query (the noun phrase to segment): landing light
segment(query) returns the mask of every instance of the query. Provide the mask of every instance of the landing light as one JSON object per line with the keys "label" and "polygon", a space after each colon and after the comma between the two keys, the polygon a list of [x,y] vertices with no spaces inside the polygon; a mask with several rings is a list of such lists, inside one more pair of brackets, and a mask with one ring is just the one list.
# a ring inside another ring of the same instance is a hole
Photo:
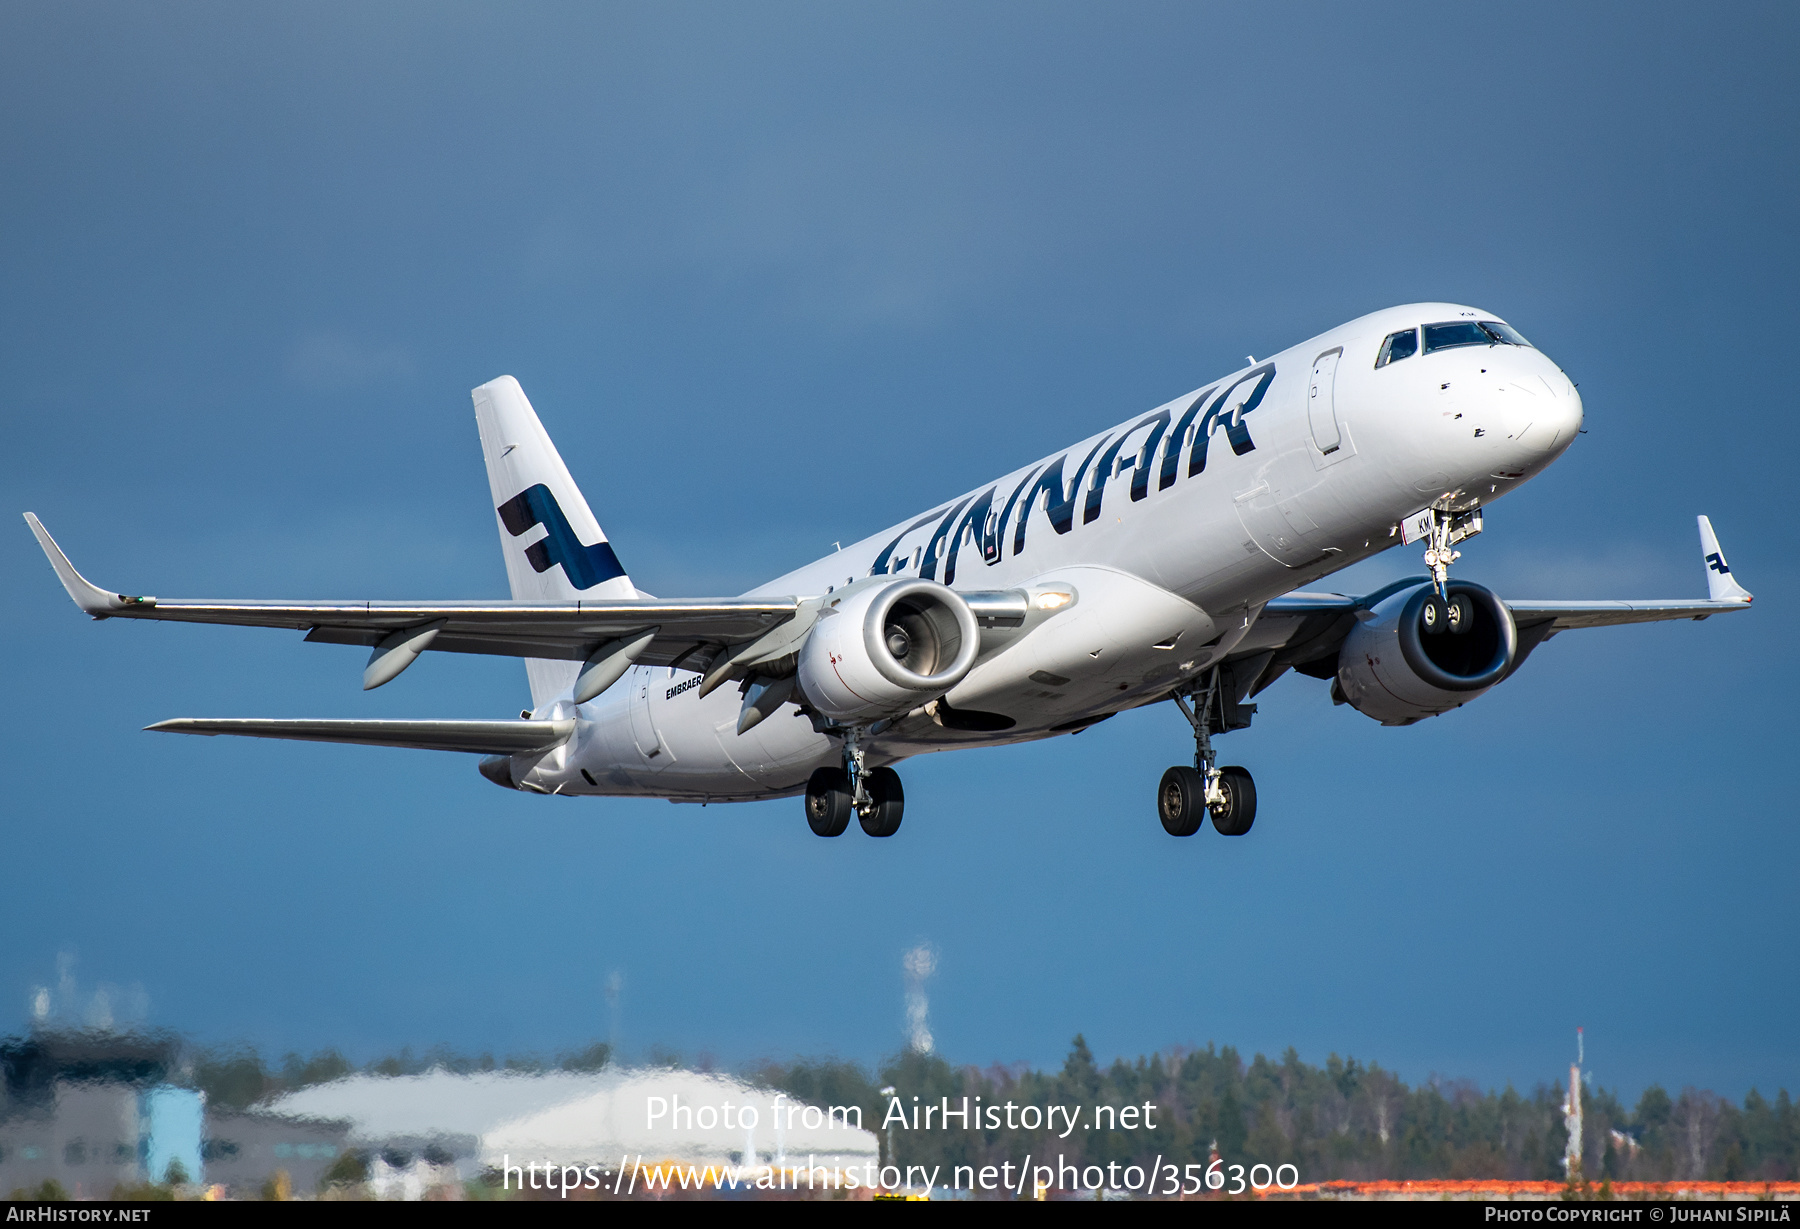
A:
{"label": "landing light", "polygon": [[1049,591],[1038,594],[1034,599],[1036,607],[1041,610],[1057,610],[1070,603],[1073,599],[1073,595],[1069,593],[1060,591]]}

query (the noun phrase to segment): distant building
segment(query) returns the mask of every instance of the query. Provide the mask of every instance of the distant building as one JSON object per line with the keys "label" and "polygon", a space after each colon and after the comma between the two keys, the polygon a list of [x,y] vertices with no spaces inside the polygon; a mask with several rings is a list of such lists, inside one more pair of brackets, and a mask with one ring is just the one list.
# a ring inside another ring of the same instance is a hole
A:
{"label": "distant building", "polygon": [[81,1084],[54,1083],[43,1100],[28,1107],[17,1107],[0,1119],[0,1197],[20,1189],[30,1191],[52,1180],[76,1197],[103,1198],[119,1185],[134,1185],[142,1181],[141,1147],[143,1134],[137,1090],[121,1084]]}
{"label": "distant building", "polygon": [[40,1033],[0,1045],[0,1192],[34,1188],[52,1180],[77,1197],[105,1197],[117,1186],[163,1180],[173,1166],[177,1178],[200,1179],[204,1111],[200,1093],[168,1084],[178,1048],[172,1039],[157,1037],[130,1038],[104,1034]]}
{"label": "distant building", "polygon": [[417,1199],[433,1189],[496,1173],[512,1187],[536,1187],[547,1166],[613,1174],[641,1163],[728,1167],[745,1183],[771,1170],[864,1171],[878,1162],[878,1140],[857,1107],[813,1107],[729,1077],[663,1068],[457,1074],[441,1069],[411,1076],[354,1075],[287,1094],[243,1112],[209,1106],[198,1090],[182,1087],[179,1044],[173,1037],[42,1031],[0,1044],[0,1198],[54,1181],[74,1198],[106,1198],[117,1188],[172,1181],[224,1186],[230,1195],[253,1197],[281,1173],[294,1195],[312,1195],[345,1153],[354,1153],[378,1198]]}
{"label": "distant building", "polygon": [[673,1161],[749,1168],[822,1166],[829,1170],[876,1163],[879,1143],[857,1109],[830,1112],[727,1077],[679,1070],[610,1068],[599,1073],[455,1073],[438,1069],[416,1076],[384,1077],[360,1074],[286,1094],[262,1108],[284,1117],[341,1120],[350,1123],[349,1144],[370,1154],[372,1183],[385,1197],[416,1198],[433,1186],[527,1165],[595,1166],[602,1172],[617,1171],[621,1163]]}
{"label": "distant building", "polygon": [[194,1184],[224,1184],[235,1193],[253,1194],[278,1171],[287,1171],[294,1190],[315,1191],[324,1173],[344,1151],[348,1125],[317,1121],[298,1122],[264,1114],[221,1112],[207,1107],[201,1092],[177,1086],[179,1044],[173,1037],[44,1032],[0,1044],[0,1197],[54,1181],[75,1198],[107,1198],[115,1188],[179,1179]]}
{"label": "distant building", "polygon": [[278,1173],[287,1173],[291,1191],[304,1195],[320,1191],[326,1173],[348,1149],[349,1124],[343,1122],[299,1120],[261,1112],[239,1112],[209,1109],[206,1118],[206,1138],[203,1145],[205,1183],[224,1185],[233,1194],[255,1194]]}

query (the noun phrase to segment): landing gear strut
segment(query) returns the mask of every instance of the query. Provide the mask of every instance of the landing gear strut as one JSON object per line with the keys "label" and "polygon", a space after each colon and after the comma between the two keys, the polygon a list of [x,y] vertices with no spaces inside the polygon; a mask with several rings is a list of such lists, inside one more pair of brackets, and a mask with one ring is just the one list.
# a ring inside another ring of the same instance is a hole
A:
{"label": "landing gear strut", "polygon": [[1218,767],[1211,739],[1215,729],[1224,732],[1224,699],[1218,666],[1207,673],[1204,683],[1191,692],[1192,705],[1179,693],[1171,697],[1194,729],[1196,747],[1194,767],[1176,766],[1166,770],[1158,789],[1158,812],[1165,830],[1174,836],[1189,836],[1197,832],[1209,816],[1220,835],[1244,835],[1254,823],[1256,808],[1255,784],[1247,770],[1237,766]]}
{"label": "landing gear strut", "polygon": [[899,776],[891,767],[867,768],[863,740],[867,731],[859,726],[842,729],[844,767],[816,769],[807,785],[805,806],[809,827],[817,836],[834,837],[843,834],[854,812],[861,827],[871,837],[893,836],[901,824],[905,796]]}
{"label": "landing gear strut", "polygon": [[[1477,507],[1460,513],[1431,508],[1420,516],[1428,518],[1423,536],[1427,546],[1423,559],[1431,574],[1434,589],[1439,599],[1447,603],[1450,599],[1447,589],[1449,566],[1460,558],[1460,552],[1454,549],[1455,544],[1481,533],[1483,526],[1482,511]],[[1411,524],[1416,525],[1419,518],[1412,518]]]}
{"label": "landing gear strut", "polygon": [[1448,568],[1461,557],[1453,545],[1482,532],[1482,515],[1479,508],[1454,513],[1433,508],[1426,511],[1425,537],[1428,545],[1422,558],[1431,572],[1433,593],[1420,612],[1422,632],[1434,635],[1443,633],[1464,634],[1474,625],[1474,605],[1466,595],[1451,595],[1448,590]]}

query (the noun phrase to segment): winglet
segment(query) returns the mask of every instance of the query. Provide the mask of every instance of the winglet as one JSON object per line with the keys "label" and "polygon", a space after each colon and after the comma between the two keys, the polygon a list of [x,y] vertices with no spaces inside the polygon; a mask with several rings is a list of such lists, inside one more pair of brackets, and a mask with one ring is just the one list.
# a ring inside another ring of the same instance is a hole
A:
{"label": "winglet", "polygon": [[1735,601],[1747,604],[1753,600],[1752,595],[1733,578],[1708,517],[1702,514],[1698,519],[1702,550],[1706,567],[1710,599],[1714,601]]}
{"label": "winglet", "polygon": [[34,514],[27,511],[23,516],[68,594],[84,612],[99,618],[135,607],[154,607],[155,598],[109,593],[95,586],[80,575]]}

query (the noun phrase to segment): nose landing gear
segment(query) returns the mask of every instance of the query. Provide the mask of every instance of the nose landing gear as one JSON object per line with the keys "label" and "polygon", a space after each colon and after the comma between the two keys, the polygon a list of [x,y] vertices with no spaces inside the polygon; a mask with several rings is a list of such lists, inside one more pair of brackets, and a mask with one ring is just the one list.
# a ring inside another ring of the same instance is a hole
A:
{"label": "nose landing gear", "polygon": [[1223,713],[1225,697],[1220,689],[1220,671],[1216,666],[1207,676],[1206,684],[1190,693],[1193,707],[1178,693],[1172,697],[1193,728],[1196,744],[1194,767],[1176,766],[1166,770],[1158,789],[1158,812],[1165,831],[1174,836],[1190,836],[1197,832],[1209,816],[1220,835],[1238,836],[1247,833],[1255,822],[1256,792],[1250,772],[1238,766],[1217,767],[1211,736],[1226,729]]}
{"label": "nose landing gear", "polygon": [[1475,621],[1475,609],[1473,601],[1466,593],[1454,593],[1447,599],[1435,594],[1428,598],[1420,611],[1421,632],[1430,635],[1447,633],[1461,635],[1471,630]]}
{"label": "nose landing gear", "polygon": [[1409,541],[1425,540],[1427,544],[1423,559],[1431,573],[1432,593],[1420,610],[1420,630],[1427,635],[1467,633],[1475,622],[1475,607],[1467,594],[1451,594],[1448,590],[1448,572],[1450,565],[1460,559],[1460,552],[1454,549],[1455,544],[1482,532],[1482,513],[1478,507],[1458,514],[1430,507],[1408,521]]}
{"label": "nose landing gear", "polygon": [[867,731],[857,726],[842,730],[844,766],[817,768],[809,780],[805,797],[805,807],[809,828],[820,837],[836,837],[846,831],[851,815],[855,814],[864,832],[873,837],[892,837],[901,825],[905,796],[898,773],[890,767],[867,768],[862,740]]}
{"label": "nose landing gear", "polygon": [[[1482,533],[1482,514],[1479,508],[1457,513],[1431,508],[1409,520],[1412,526],[1422,520],[1427,547],[1423,559],[1430,572],[1438,601],[1446,606],[1452,601],[1447,592],[1449,566],[1460,558],[1460,552],[1454,549],[1455,544]],[[1454,613],[1440,608],[1437,613],[1454,618]],[[1461,630],[1453,620],[1446,624],[1453,631]],[[1446,623],[1440,623],[1435,630],[1444,630]],[[1424,630],[1434,631],[1429,622]]]}

